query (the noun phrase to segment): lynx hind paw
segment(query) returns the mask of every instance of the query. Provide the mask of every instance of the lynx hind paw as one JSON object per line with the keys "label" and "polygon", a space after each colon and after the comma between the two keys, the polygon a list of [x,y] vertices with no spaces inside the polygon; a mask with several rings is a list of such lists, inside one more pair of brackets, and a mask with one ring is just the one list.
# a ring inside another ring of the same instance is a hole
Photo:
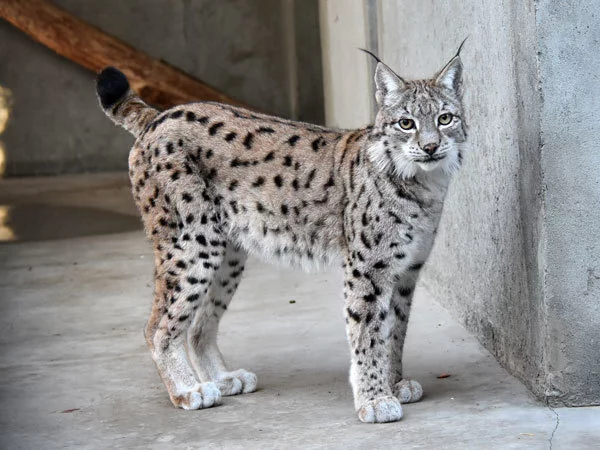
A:
{"label": "lynx hind paw", "polygon": [[243,393],[247,393],[254,392],[257,387],[257,378],[255,374],[244,369],[240,369],[235,371],[223,373],[216,382],[223,396],[237,395]]}
{"label": "lynx hind paw", "polygon": [[398,421],[402,418],[403,414],[401,403],[396,397],[390,396],[383,396],[367,402],[358,410],[358,416],[361,421],[367,423],[381,423]]}
{"label": "lynx hind paw", "polygon": [[423,389],[420,383],[414,380],[408,379],[404,379],[394,385],[393,389],[393,393],[395,397],[399,399],[401,403],[412,403],[421,400],[423,393]]}
{"label": "lynx hind paw", "polygon": [[178,407],[187,410],[192,410],[208,408],[221,404],[221,393],[216,384],[212,382],[206,382],[198,385],[190,391],[176,396],[172,398],[173,404]]}

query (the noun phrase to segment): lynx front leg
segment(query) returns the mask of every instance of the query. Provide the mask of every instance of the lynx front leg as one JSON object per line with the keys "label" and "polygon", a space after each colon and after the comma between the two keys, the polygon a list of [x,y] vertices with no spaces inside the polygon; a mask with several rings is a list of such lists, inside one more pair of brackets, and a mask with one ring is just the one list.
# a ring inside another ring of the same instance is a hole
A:
{"label": "lynx front leg", "polygon": [[403,403],[417,402],[422,398],[423,390],[420,384],[414,380],[403,378],[403,369],[402,362],[404,345],[412,302],[416,280],[418,276],[418,271],[412,270],[400,278],[393,291],[390,310],[394,313],[395,319],[391,333],[390,345],[391,349],[390,381],[394,395]]}
{"label": "lynx front leg", "polygon": [[355,406],[360,420],[364,422],[392,422],[402,419],[402,408],[400,402],[392,393],[389,376],[390,372],[390,347],[388,341],[392,317],[389,314],[391,290],[385,287],[385,283],[377,284],[382,277],[377,265],[369,267],[363,264],[357,265],[355,261],[349,261],[346,266],[346,274],[344,294],[345,304],[346,326],[351,352],[350,382],[352,386]]}

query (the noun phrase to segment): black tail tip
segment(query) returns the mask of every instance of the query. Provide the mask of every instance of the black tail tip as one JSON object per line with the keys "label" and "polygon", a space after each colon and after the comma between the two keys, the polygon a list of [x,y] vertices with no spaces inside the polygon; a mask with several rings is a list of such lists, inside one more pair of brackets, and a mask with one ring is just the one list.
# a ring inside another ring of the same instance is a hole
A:
{"label": "black tail tip", "polygon": [[113,105],[122,97],[126,94],[129,89],[129,84],[125,75],[117,69],[113,67],[107,67],[100,72],[96,80],[96,87],[98,96],[103,107],[107,108]]}

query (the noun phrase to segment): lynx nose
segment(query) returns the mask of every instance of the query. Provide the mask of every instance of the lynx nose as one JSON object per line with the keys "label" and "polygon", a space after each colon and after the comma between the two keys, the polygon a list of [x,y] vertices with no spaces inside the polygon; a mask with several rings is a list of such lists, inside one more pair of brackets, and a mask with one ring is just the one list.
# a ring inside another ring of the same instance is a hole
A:
{"label": "lynx nose", "polygon": [[438,147],[438,145],[434,143],[430,143],[422,147],[422,148],[425,152],[431,156],[432,155],[437,151]]}

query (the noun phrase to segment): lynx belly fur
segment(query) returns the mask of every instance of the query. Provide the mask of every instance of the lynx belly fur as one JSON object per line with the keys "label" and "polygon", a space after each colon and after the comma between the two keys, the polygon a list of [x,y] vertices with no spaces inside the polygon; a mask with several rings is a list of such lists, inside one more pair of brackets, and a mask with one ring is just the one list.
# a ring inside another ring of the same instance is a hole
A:
{"label": "lynx belly fur", "polygon": [[312,268],[340,260],[344,271],[344,312],[351,356],[350,379],[356,411],[362,422],[391,422],[402,418],[402,403],[418,401],[422,395],[420,383],[402,377],[402,353],[415,283],[432,247],[451,176],[460,168],[466,132],[462,100],[462,65],[458,53],[432,80],[404,80],[378,59],[375,76],[378,111],[374,125],[358,130],[339,130],[281,119],[235,107],[207,102],[183,105],[161,112],[147,105],[130,88],[126,77],[115,68],[106,68],[97,78],[97,92],[106,115],[137,137],[129,156],[129,173],[134,197],[154,252],[155,274],[152,310],[144,335],[173,405],[186,409],[206,408],[220,404],[222,396],[253,392],[257,386],[256,375],[244,369],[229,370],[217,346],[218,325],[240,281],[248,253],[269,262]]}

